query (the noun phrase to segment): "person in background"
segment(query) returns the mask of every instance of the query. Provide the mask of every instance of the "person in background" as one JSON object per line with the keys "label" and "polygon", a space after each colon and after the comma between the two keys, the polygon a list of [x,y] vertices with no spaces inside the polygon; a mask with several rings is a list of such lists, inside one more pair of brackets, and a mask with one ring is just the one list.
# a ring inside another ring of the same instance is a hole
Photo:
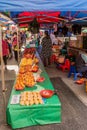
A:
{"label": "person in background", "polygon": [[26,38],[30,40],[32,35],[31,31],[26,31]]}
{"label": "person in background", "polygon": [[14,53],[15,60],[18,62],[18,51],[17,38],[17,33],[15,31],[13,34],[13,38],[12,45]]}
{"label": "person in background", "polygon": [[45,31],[44,34],[44,38],[42,40],[42,44],[41,42],[42,46],[41,55],[44,66],[50,65],[50,60],[52,52],[52,42],[49,35],[48,36],[48,31]]}
{"label": "person in background", "polygon": [[58,33],[58,37],[63,37],[64,36],[62,32],[62,29],[59,29]]}
{"label": "person in background", "polygon": [[40,46],[42,42],[42,40],[44,37],[44,32],[40,32]]}
{"label": "person in background", "polygon": [[11,38],[7,37],[7,42],[9,50],[9,59],[13,58],[12,57],[12,47]]}
{"label": "person in background", "polygon": [[82,73],[84,77],[86,77],[87,79],[87,54],[82,53],[80,54],[76,57],[76,65],[77,71]]}
{"label": "person in background", "polygon": [[62,29],[62,32],[64,36],[66,36],[68,31],[68,28],[65,23]]}
{"label": "person in background", "polygon": [[2,54],[5,67],[5,70],[7,70],[7,61],[9,53],[9,50],[8,45],[5,39],[4,38],[3,36],[2,45]]}
{"label": "person in background", "polygon": [[38,37],[38,46],[37,50],[40,55],[41,53],[42,47],[41,42],[42,44],[42,40],[44,37],[44,33],[41,31],[40,30]]}
{"label": "person in background", "polygon": [[50,37],[51,39],[53,45],[55,41],[55,36],[53,32],[50,34]]}
{"label": "person in background", "polygon": [[73,37],[74,35],[74,34],[70,28],[69,28],[67,32],[66,38],[67,37]]}
{"label": "person in background", "polygon": [[54,34],[56,33],[51,33],[50,36],[52,43],[52,45],[57,45],[62,42],[60,38],[58,37],[59,36]]}
{"label": "person in background", "polygon": [[26,43],[26,38],[27,36],[25,31],[21,32],[21,43],[25,45]]}
{"label": "person in background", "polygon": [[54,34],[57,35],[58,35],[58,25],[55,23],[53,26],[54,30]]}

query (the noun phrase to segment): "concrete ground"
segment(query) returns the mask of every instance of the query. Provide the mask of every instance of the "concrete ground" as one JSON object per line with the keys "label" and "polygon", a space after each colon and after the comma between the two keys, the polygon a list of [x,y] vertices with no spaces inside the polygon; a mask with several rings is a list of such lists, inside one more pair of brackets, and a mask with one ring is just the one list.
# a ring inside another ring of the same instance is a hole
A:
{"label": "concrete ground", "polygon": [[[73,77],[73,75],[71,78],[67,78],[67,74],[68,74],[66,70],[66,72],[62,72],[62,71],[57,69],[55,65],[54,64],[50,66],[45,68],[50,78],[53,78],[60,77],[61,79],[67,86],[76,96],[82,103],[80,105],[84,106],[84,104],[86,108],[87,104],[87,93],[85,91],[85,85],[78,85],[74,82]],[[10,60],[9,60],[7,68],[9,69],[6,71],[5,72],[5,81],[10,81],[8,80],[14,81],[16,77],[16,75],[18,71],[18,65],[15,61],[14,59]],[[47,126],[43,126],[43,129],[40,125],[39,127],[35,126],[32,128],[33,127],[29,127],[22,130],[34,130],[32,129],[38,130],[42,130],[46,128],[47,130],[51,129],[50,130],[56,130],[58,126],[59,129],[57,130],[65,130],[61,124],[60,128],[58,125],[52,126],[53,125],[48,125],[48,128]],[[0,119],[1,120],[0,123],[0,130],[11,130],[11,128],[4,125],[4,124],[3,120]],[[78,130],[76,129],[72,128],[68,129],[66,127],[66,130]],[[69,99],[65,100],[63,99],[65,103],[69,102],[67,100]],[[66,113],[66,121],[68,121],[70,120],[67,120],[67,116],[68,116]],[[0,82],[1,80],[1,72],[0,74]],[[8,93],[8,98],[10,95],[10,93]],[[81,130],[87,130],[84,128],[82,129]],[[74,116],[74,118],[78,118],[76,117]],[[66,106],[65,104],[64,108]],[[72,111],[72,110],[73,109],[69,110]],[[72,104],[71,102],[70,104]],[[77,129],[79,130],[81,129]],[[73,116],[73,113],[72,114]],[[84,114],[85,116],[85,113]],[[55,126],[55,129],[54,128]]]}
{"label": "concrete ground", "polygon": [[55,65],[51,65],[51,67],[47,67],[46,70],[50,78],[55,77],[61,77],[61,78],[64,82],[69,88],[70,90],[74,92],[74,93],[77,97],[83,104],[87,106],[87,92],[85,90],[85,84],[80,85],[76,84],[74,80],[73,75],[69,78],[66,76],[68,76],[68,72],[66,71],[67,72],[62,72],[61,70],[56,68]]}

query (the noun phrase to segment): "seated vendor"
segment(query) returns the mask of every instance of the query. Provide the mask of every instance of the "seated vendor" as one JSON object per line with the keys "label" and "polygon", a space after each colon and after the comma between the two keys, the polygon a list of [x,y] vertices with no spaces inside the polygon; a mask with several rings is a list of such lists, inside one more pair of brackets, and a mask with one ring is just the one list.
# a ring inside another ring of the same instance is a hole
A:
{"label": "seated vendor", "polygon": [[76,59],[76,65],[77,71],[82,73],[84,77],[85,75],[87,78],[87,54],[81,53],[83,54],[79,54]]}

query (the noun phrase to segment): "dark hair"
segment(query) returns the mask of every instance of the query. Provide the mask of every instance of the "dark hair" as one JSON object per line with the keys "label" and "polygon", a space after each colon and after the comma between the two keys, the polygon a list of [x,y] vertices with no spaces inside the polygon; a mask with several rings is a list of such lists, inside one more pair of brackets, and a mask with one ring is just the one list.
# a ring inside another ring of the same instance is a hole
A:
{"label": "dark hair", "polygon": [[49,36],[48,31],[46,31],[44,32],[46,36]]}
{"label": "dark hair", "polygon": [[11,38],[9,37],[7,37],[7,40],[11,40]]}
{"label": "dark hair", "polygon": [[14,31],[13,36],[18,34],[16,33],[18,32],[15,32]]}

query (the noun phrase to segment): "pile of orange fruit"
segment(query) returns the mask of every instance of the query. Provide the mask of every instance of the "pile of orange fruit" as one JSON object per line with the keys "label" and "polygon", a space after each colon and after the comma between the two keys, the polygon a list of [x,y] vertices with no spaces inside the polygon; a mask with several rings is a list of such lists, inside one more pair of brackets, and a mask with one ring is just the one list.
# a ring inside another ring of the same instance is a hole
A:
{"label": "pile of orange fruit", "polygon": [[29,87],[33,87],[36,83],[34,77],[33,72],[37,72],[39,68],[40,67],[36,64],[40,61],[39,60],[35,55],[34,52],[35,54],[35,49],[33,48],[28,48],[24,51],[24,55],[21,61],[19,70],[19,74],[17,76],[16,81],[14,87],[16,90],[22,90],[26,87],[25,86]]}
{"label": "pile of orange fruit", "polygon": [[26,106],[31,105],[35,104],[35,105],[39,104],[43,104],[43,101],[41,96],[39,92],[34,92],[26,91],[21,93],[20,101],[20,105],[28,105]]}

